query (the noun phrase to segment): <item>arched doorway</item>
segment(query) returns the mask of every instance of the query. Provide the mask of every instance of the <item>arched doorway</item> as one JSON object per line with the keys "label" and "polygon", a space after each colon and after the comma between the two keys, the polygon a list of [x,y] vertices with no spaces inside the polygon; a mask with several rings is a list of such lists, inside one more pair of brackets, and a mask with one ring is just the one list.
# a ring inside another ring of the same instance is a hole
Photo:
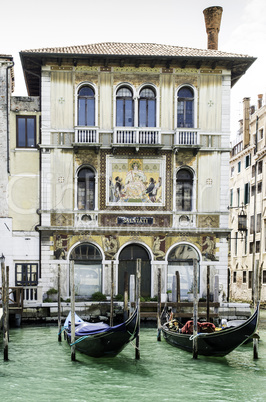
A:
{"label": "arched doorway", "polygon": [[145,248],[139,245],[133,244],[125,247],[121,252],[119,257],[118,278],[118,293],[123,295],[124,291],[124,273],[128,271],[128,276],[130,279],[130,275],[136,275],[136,260],[141,258],[141,297],[150,297],[151,291],[151,270],[150,257],[148,253]]}
{"label": "arched doorway", "polygon": [[70,259],[74,259],[74,270],[75,292],[76,296],[86,298],[90,298],[94,292],[102,292],[102,257],[100,252],[98,248],[90,243],[84,243],[79,245],[73,249],[70,255]]}
{"label": "arched doorway", "polygon": [[[172,290],[173,277],[178,270],[180,277],[180,296],[181,300],[189,300],[191,295],[193,295],[193,259],[199,260],[199,256],[197,250],[192,246],[188,244],[180,244],[173,248],[170,252],[168,258],[167,284],[167,290]],[[199,268],[198,271],[198,287],[200,282],[199,273]]]}

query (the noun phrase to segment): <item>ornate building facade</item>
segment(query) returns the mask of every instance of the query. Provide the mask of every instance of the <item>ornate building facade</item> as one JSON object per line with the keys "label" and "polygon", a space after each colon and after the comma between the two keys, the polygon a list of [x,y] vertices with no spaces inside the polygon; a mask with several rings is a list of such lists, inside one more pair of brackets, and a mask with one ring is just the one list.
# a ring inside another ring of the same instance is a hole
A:
{"label": "ornate building facade", "polygon": [[69,260],[74,259],[76,294],[81,297],[89,297],[96,291],[111,295],[111,265],[115,274],[115,294],[123,293],[124,272],[135,273],[136,258],[142,261],[141,295],[148,298],[157,295],[157,274],[160,267],[162,274],[162,293],[164,297],[171,288],[174,273],[179,270],[181,281],[181,299],[187,300],[191,298],[193,259],[198,260],[199,293],[203,298],[206,293],[206,267],[211,266],[211,293],[214,275],[219,274],[221,298],[226,299],[228,295],[228,219],[230,135],[230,89],[255,60],[247,56],[218,51],[212,34],[207,51],[154,44],[103,43],[85,46],[28,50],[20,53],[29,97],[24,99],[16,98],[12,99],[11,118],[10,159],[12,170],[9,180],[10,195],[9,214],[13,221],[12,241],[16,252],[6,257],[14,268],[12,278],[14,284],[24,286],[35,292],[35,300],[39,301],[50,288],[57,287],[57,270],[60,263],[63,298],[69,297]]}

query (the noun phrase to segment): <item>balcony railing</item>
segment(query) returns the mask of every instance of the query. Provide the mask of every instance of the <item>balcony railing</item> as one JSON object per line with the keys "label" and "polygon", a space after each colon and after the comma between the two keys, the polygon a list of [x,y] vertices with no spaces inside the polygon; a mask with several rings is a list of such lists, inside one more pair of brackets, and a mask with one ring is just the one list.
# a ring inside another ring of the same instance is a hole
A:
{"label": "balcony railing", "polygon": [[161,133],[160,129],[154,128],[141,128],[122,127],[114,129],[114,135],[113,144],[128,144],[153,145],[157,145],[161,144]]}
{"label": "balcony railing", "polygon": [[75,127],[75,143],[80,144],[98,144],[99,142],[99,129],[96,127],[87,127],[77,126],[79,127]]}
{"label": "balcony railing", "polygon": [[42,303],[42,286],[38,285],[36,286],[23,286],[23,303],[24,307],[35,305],[35,304],[38,305]]}
{"label": "balcony railing", "polygon": [[200,135],[199,134],[199,130],[195,129],[178,128],[176,129],[175,138],[175,145],[199,145],[200,143],[199,139]]}

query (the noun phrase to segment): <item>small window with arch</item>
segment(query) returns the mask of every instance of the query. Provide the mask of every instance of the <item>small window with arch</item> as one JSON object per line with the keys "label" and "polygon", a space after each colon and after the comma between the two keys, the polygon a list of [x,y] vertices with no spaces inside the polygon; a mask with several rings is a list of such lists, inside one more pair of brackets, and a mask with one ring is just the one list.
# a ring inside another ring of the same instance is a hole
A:
{"label": "small window with arch", "polygon": [[177,127],[191,128],[194,127],[194,93],[193,89],[188,86],[183,86],[185,87],[180,88],[177,95]]}
{"label": "small window with arch", "polygon": [[154,90],[150,87],[145,87],[140,91],[139,98],[139,127],[156,127],[156,95]]}
{"label": "small window with arch", "polygon": [[83,168],[78,171],[77,189],[77,199],[78,209],[81,210],[94,210],[95,208],[95,174],[91,168]]}
{"label": "small window with arch", "polygon": [[78,94],[78,125],[81,126],[95,126],[95,93],[93,89],[89,86],[83,86],[79,89]]}
{"label": "small window with arch", "polygon": [[180,211],[191,211],[192,209],[192,203],[193,181],[193,174],[187,169],[182,168],[177,172],[176,181],[176,209]]}
{"label": "small window with arch", "polygon": [[119,88],[116,94],[116,126],[121,127],[132,127],[134,124],[134,106],[133,95],[132,90],[127,87],[124,86]]}

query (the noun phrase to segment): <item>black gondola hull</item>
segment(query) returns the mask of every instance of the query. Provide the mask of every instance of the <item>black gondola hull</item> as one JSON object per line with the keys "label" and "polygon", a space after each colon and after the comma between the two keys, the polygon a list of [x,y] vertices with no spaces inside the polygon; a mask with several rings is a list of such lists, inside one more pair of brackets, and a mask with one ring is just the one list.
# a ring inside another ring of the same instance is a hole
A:
{"label": "black gondola hull", "polygon": [[[136,309],[133,314],[128,320],[121,324],[113,327],[109,327],[106,331],[102,331],[90,334],[86,336],[75,336],[75,349],[80,352],[92,357],[101,357],[108,356],[113,357],[120,353],[124,349],[126,345],[136,337],[138,333],[138,312]],[[71,330],[65,330],[67,342],[71,345]]]}
{"label": "black gondola hull", "polygon": [[[255,332],[257,327],[259,310],[259,306],[258,305],[255,313],[241,325],[235,327],[223,329],[216,332],[200,334],[197,335],[197,349],[199,355],[210,356],[219,356],[221,357],[226,355],[247,341]],[[185,350],[189,352],[193,352],[193,337],[188,334],[184,334],[173,331],[169,329],[167,323],[162,326],[163,336],[168,343],[175,347]]]}

